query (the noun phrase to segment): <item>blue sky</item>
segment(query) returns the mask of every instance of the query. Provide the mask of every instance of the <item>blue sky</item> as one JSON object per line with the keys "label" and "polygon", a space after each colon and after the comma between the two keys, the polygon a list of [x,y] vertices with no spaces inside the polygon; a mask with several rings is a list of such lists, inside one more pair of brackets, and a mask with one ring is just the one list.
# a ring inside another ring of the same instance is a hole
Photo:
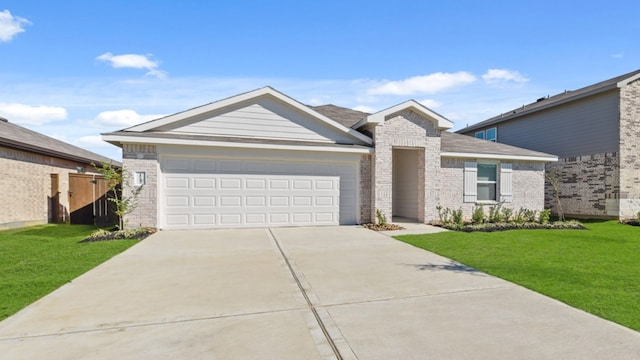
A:
{"label": "blue sky", "polygon": [[119,160],[120,149],[100,141],[100,134],[268,85],[302,102],[315,105],[328,103],[374,112],[413,98],[455,122],[455,130],[555,93],[578,88],[640,68],[640,2],[636,1],[422,1],[165,1],[56,1],[10,0],[0,4],[0,115],[15,123]]}

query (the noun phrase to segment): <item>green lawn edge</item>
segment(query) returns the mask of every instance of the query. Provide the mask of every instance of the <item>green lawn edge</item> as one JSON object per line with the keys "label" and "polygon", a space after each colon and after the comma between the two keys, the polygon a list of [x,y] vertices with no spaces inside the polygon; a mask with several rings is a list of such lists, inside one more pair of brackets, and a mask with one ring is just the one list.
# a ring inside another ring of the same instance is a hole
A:
{"label": "green lawn edge", "polygon": [[88,243],[78,243],[97,229],[93,226],[85,225],[48,224],[24,228],[0,231],[0,308],[0,321],[5,319],[58,288],[134,245],[138,241],[132,240],[107,241]]}
{"label": "green lawn edge", "polygon": [[396,239],[446,257],[489,274],[502,278],[558,300],[572,306],[640,332],[640,251],[640,228],[622,224],[615,221],[586,221],[587,230],[513,230],[487,233],[481,232],[466,233],[453,231],[433,234],[395,236]]}

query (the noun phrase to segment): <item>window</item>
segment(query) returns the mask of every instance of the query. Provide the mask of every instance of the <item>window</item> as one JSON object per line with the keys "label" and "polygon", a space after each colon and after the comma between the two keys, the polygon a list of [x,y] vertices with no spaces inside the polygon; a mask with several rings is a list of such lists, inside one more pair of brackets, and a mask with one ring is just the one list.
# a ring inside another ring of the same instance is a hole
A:
{"label": "window", "polygon": [[134,186],[142,186],[146,184],[146,172],[135,172],[134,175]]}
{"label": "window", "polygon": [[475,133],[475,138],[482,139],[484,139],[484,131],[480,131]]}
{"label": "window", "polygon": [[485,140],[496,142],[497,140],[497,128],[494,127],[494,128],[487,129],[486,132]]}
{"label": "window", "polygon": [[465,203],[486,202],[503,202],[508,203],[512,202],[513,196],[512,181],[513,175],[513,168],[511,163],[506,163],[486,161],[482,162],[474,161],[464,161],[464,177],[463,200]]}
{"label": "window", "polygon": [[479,163],[477,165],[477,201],[497,201],[497,164]]}

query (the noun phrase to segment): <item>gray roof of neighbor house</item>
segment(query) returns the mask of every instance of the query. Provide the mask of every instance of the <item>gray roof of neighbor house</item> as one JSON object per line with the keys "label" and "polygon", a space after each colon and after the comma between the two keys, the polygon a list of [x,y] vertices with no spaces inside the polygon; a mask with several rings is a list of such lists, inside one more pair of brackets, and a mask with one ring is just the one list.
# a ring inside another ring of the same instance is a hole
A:
{"label": "gray roof of neighbor house", "polygon": [[4,119],[0,119],[0,146],[10,147],[42,154],[66,159],[88,164],[94,163],[99,164],[103,162],[111,163],[121,167],[121,163],[106,157],[50,137],[11,123]]}
{"label": "gray roof of neighbor house", "polygon": [[371,114],[351,109],[328,104],[329,105],[312,106],[308,105],[308,107],[348,128],[350,128],[361,120]]}
{"label": "gray roof of neighbor house", "polygon": [[619,83],[624,82],[629,79],[640,77],[640,69],[635,71],[625,74],[572,91],[568,91],[549,97],[540,97],[537,101],[496,116],[456,131],[458,133],[464,133],[509,120],[538,111],[593,95],[619,87]]}
{"label": "gray roof of neighbor house", "polygon": [[557,156],[541,152],[535,151],[513,146],[475,138],[470,136],[443,131],[441,134],[441,152],[448,153],[457,153],[480,154],[489,155],[527,157],[557,158]]}

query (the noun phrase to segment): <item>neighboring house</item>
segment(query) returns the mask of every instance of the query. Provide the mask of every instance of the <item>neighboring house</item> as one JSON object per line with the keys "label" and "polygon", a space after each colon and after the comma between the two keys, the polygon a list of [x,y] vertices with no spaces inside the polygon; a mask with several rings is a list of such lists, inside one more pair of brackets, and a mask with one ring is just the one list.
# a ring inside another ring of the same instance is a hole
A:
{"label": "neighboring house", "polygon": [[544,163],[557,160],[555,156],[505,145],[490,143],[447,132],[453,126],[447,119],[412,100],[373,114],[332,106],[307,106],[269,87],[265,87],[119,131],[103,134],[104,140],[122,147],[124,169],[133,173],[139,184],[145,184],[136,211],[128,217],[130,226],[150,226],[165,229],[356,224],[375,221],[377,209],[390,220],[395,215],[425,223],[438,219],[437,204],[454,209],[463,208],[469,218],[473,206],[479,203],[492,204],[502,201],[509,207],[541,210],[544,202]]}
{"label": "neighboring house", "polygon": [[[462,129],[459,133],[559,155],[559,162],[548,165],[547,170],[554,169],[562,176],[560,191],[562,207],[566,215],[592,217],[635,218],[640,208],[640,69],[608,80],[573,91],[566,91],[555,96],[541,98],[533,103]],[[552,192],[548,185],[547,194],[547,205],[554,206]]]}
{"label": "neighboring house", "polygon": [[101,220],[107,221],[110,214],[105,213],[106,200],[98,201],[106,192],[104,184],[96,180],[93,174],[97,174],[91,163],[112,162],[118,166],[122,165],[102,156],[27,129],[11,123],[0,117],[0,190],[4,195],[5,201],[0,209],[0,229],[53,222],[93,223],[95,214]]}

